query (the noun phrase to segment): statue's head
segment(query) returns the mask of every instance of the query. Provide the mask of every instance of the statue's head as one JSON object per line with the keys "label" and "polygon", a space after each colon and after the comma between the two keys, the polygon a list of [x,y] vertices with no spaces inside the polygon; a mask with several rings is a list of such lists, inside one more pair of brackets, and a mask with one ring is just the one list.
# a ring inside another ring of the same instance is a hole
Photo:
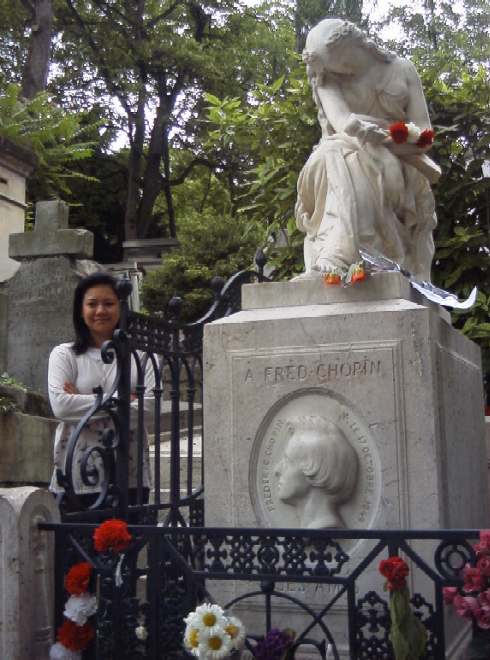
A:
{"label": "statue's head", "polygon": [[319,78],[328,71],[342,75],[351,73],[351,67],[355,66],[359,58],[359,48],[366,51],[365,56],[371,56],[376,60],[389,61],[395,56],[383,50],[372,41],[354,24],[348,21],[340,19],[324,19],[309,31],[307,37],[305,47],[303,51],[303,59],[307,66],[308,76],[310,80]]}
{"label": "statue's head", "polygon": [[275,472],[278,477],[278,496],[284,502],[293,504],[307,496],[312,489],[322,489],[331,502],[340,503],[345,502],[352,494],[357,479],[358,463],[357,455],[350,443],[338,427],[321,416],[299,416],[288,420],[286,427],[287,438],[285,451],[282,459],[275,468]]}

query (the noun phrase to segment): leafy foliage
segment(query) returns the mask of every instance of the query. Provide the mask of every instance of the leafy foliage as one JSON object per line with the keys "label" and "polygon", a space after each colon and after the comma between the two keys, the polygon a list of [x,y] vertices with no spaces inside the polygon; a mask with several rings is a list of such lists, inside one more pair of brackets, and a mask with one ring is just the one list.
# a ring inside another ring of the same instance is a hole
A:
{"label": "leafy foliage", "polygon": [[[8,393],[0,393],[0,416],[13,412],[18,409],[15,402],[12,398],[8,396]],[[22,391],[26,393],[27,388],[13,377],[11,377],[6,371],[0,375],[0,387],[5,386],[9,387],[13,387]]]}
{"label": "leafy foliage", "polygon": [[319,130],[316,124],[316,113],[304,71],[296,55],[290,53],[294,65],[288,78],[282,77],[270,85],[259,85],[247,106],[237,98],[227,98],[220,100],[208,94],[208,120],[213,127],[209,134],[209,144],[213,145],[223,168],[230,162],[237,162],[239,154],[247,154],[247,169],[241,173],[237,212],[261,238],[261,243],[266,244],[269,238],[275,238],[283,227],[288,229],[289,246],[276,255],[272,255],[271,263],[276,269],[276,277],[281,278],[301,271],[302,235],[296,228],[293,212],[296,194],[296,182],[301,168],[312,146],[319,137]]}
{"label": "leafy foliage", "polygon": [[490,370],[490,325],[488,321],[490,308],[490,178],[483,176],[482,168],[485,160],[489,158],[490,124],[490,95],[487,71],[482,67],[454,65],[449,58],[436,55],[432,63],[421,71],[436,135],[434,158],[442,167],[443,175],[435,190],[438,227],[435,234],[436,248],[433,277],[435,283],[465,298],[476,284],[479,288],[477,302],[469,312],[454,312],[453,317],[456,326],[482,346],[485,371]]}
{"label": "leafy foliage", "polygon": [[94,125],[82,128],[80,116],[69,114],[51,103],[46,93],[37,94],[32,100],[21,99],[20,88],[17,84],[9,84],[0,98],[0,136],[31,149],[37,157],[38,165],[36,173],[37,185],[42,185],[45,194],[54,195],[69,194],[69,180],[77,178],[89,179],[77,169],[78,162],[91,155],[94,142],[84,139],[88,129],[94,129]]}
{"label": "leafy foliage", "polygon": [[142,288],[142,302],[149,313],[166,312],[169,301],[175,295],[183,297],[182,320],[187,321],[195,320],[204,314],[212,302],[213,296],[210,282],[215,275],[226,279],[238,271],[251,266],[256,246],[256,236],[251,232],[247,233],[243,223],[235,220],[227,215],[214,215],[208,211],[187,219],[180,232],[181,247],[175,252],[166,256],[161,267],[148,273],[144,280]]}

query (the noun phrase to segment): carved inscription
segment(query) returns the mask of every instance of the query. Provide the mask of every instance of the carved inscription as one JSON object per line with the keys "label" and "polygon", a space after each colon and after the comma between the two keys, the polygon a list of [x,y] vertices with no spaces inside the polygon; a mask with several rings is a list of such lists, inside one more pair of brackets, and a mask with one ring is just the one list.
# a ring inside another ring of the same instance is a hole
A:
{"label": "carved inscription", "polygon": [[357,520],[361,525],[365,523],[369,514],[373,506],[373,501],[376,491],[376,484],[375,463],[370,445],[367,436],[360,428],[356,421],[346,420],[348,426],[355,435],[358,444],[360,459],[362,464],[361,470],[364,475],[364,481],[359,511],[357,516]]}
{"label": "carved inscription", "polygon": [[259,370],[247,369],[244,378],[244,383],[259,382],[267,386],[272,386],[285,383],[326,383],[337,380],[366,377],[376,377],[382,375],[382,360],[365,358],[357,360],[343,360],[339,358],[331,361],[320,361],[311,365],[292,363],[272,366],[268,365]]}
{"label": "carved inscription", "polygon": [[[341,585],[317,583],[319,584],[306,585],[305,583],[280,582],[276,584],[276,590],[280,592],[293,593],[306,593],[307,591],[314,594],[320,594],[325,596],[338,594],[342,589]],[[354,591],[358,592],[359,590],[357,584]]]}
{"label": "carved inscription", "polygon": [[271,434],[268,438],[264,450],[264,457],[261,464],[261,478],[263,499],[265,507],[269,512],[273,512],[275,509],[272,486],[273,481],[272,481],[274,466],[274,448],[280,433],[284,426],[284,420],[278,419],[273,426]]}

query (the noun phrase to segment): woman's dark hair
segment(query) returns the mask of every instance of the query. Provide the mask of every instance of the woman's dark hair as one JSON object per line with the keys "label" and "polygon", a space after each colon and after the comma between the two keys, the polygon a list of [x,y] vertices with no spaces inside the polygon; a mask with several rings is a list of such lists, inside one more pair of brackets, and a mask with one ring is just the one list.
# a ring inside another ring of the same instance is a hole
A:
{"label": "woman's dark hair", "polygon": [[73,322],[75,333],[75,340],[72,347],[76,355],[84,354],[91,345],[91,335],[89,330],[82,317],[82,309],[83,301],[86,291],[92,287],[101,285],[108,286],[118,295],[117,288],[117,281],[113,276],[105,272],[97,272],[87,276],[80,280],[75,289],[73,303]]}

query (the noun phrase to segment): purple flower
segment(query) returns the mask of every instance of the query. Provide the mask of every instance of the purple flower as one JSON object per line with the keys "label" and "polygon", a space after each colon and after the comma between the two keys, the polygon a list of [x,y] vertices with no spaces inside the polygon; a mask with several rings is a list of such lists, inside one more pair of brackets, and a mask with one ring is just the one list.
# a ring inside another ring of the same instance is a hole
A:
{"label": "purple flower", "polygon": [[293,637],[286,631],[282,631],[275,628],[270,630],[255,646],[253,650],[253,654],[256,660],[281,660],[284,654],[293,642]]}

